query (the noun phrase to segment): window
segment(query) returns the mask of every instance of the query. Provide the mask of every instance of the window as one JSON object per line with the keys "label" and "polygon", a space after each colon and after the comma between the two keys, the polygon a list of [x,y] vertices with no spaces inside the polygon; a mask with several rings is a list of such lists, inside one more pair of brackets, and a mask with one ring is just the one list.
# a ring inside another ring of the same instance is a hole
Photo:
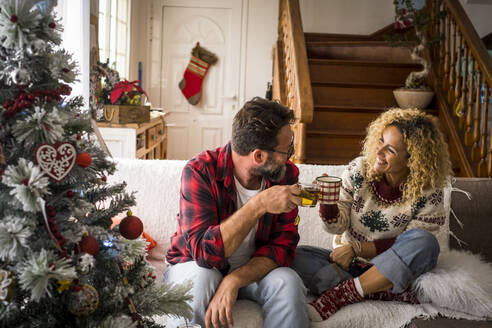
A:
{"label": "window", "polygon": [[57,6],[55,10],[64,28],[62,35],[62,40],[61,47],[73,55],[73,59],[78,63],[80,72],[78,79],[81,81],[72,83],[72,96],[77,96],[82,95],[87,105],[89,97],[89,49],[88,45],[90,41],[89,34],[89,27],[90,5],[89,1],[83,0],[59,0],[57,1],[47,0],[38,5],[41,6],[50,5],[57,2]]}
{"label": "window", "polygon": [[98,27],[99,53],[100,61],[105,62],[109,57],[109,62],[112,67],[113,63],[115,68],[119,73],[121,78],[128,78],[129,70],[129,46],[130,24],[130,14],[131,0],[99,0],[99,22]]}

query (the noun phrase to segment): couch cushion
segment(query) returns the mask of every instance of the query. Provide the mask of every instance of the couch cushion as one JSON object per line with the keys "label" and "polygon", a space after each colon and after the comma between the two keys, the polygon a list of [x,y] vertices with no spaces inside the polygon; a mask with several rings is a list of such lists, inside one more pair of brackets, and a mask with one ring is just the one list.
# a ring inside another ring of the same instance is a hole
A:
{"label": "couch cushion", "polygon": [[[254,302],[249,300],[241,299],[236,302],[233,308],[233,312],[232,312],[234,323],[234,327],[245,328],[255,328],[262,327],[263,325],[262,313],[260,305]],[[181,324],[181,319],[172,317],[164,316],[154,316],[153,319],[159,324],[164,325],[169,328],[174,328]]]}
{"label": "couch cushion", "polygon": [[[300,219],[298,229],[300,236],[299,245],[308,245],[332,249],[332,242],[333,236],[325,231],[324,225],[318,214],[319,205],[315,207],[299,207],[299,215]],[[314,181],[316,177],[320,176],[324,173],[332,176],[336,176],[340,177],[346,167],[345,165],[321,165],[297,164],[300,170],[299,181],[302,182],[310,182]]]}
{"label": "couch cushion", "polygon": [[457,218],[464,224],[462,229],[456,219],[453,219],[453,215],[450,216],[450,229],[458,238],[466,243],[462,248],[455,238],[450,238],[450,247],[456,249],[466,249],[476,253],[480,253],[488,262],[492,262],[492,244],[490,241],[490,235],[492,231],[492,179],[480,178],[457,178],[452,187],[458,188],[471,193],[472,198],[470,201],[465,194],[456,191],[452,193],[451,207]]}

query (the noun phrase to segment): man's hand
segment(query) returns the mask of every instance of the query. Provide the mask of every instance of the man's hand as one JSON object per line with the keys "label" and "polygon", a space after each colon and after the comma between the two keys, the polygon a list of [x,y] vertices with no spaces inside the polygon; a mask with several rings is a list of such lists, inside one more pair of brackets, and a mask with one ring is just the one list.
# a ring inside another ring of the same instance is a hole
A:
{"label": "man's hand", "polygon": [[348,270],[350,264],[352,259],[355,255],[353,250],[351,246],[349,245],[343,245],[345,246],[338,247],[333,250],[330,255],[330,259],[334,262],[338,264],[342,269],[347,270]]}
{"label": "man's hand", "polygon": [[267,213],[276,214],[286,213],[291,211],[301,204],[301,199],[299,196],[300,190],[296,183],[292,185],[277,185],[267,189],[261,192],[258,196],[262,205]]}
{"label": "man's hand", "polygon": [[237,299],[238,293],[238,287],[230,281],[227,276],[226,276],[220,284],[208,306],[205,316],[205,320],[206,328],[210,328],[212,323],[214,328],[228,328],[233,326],[232,309]]}

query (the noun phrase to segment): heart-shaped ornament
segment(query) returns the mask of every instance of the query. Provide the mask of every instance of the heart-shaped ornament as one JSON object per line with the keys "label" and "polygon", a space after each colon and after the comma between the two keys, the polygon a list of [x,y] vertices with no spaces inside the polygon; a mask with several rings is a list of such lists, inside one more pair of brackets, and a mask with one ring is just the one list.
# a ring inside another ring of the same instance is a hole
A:
{"label": "heart-shaped ornament", "polygon": [[68,175],[76,162],[76,150],[74,146],[68,142],[64,142],[56,146],[57,147],[47,144],[40,145],[35,152],[35,160],[44,173],[58,182],[60,181]]}

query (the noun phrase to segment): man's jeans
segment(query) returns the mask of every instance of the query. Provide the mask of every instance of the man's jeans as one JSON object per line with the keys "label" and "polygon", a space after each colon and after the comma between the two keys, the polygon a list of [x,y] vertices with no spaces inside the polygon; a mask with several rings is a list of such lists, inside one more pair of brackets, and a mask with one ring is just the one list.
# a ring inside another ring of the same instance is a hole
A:
{"label": "man's jeans", "polygon": [[[437,240],[430,232],[420,229],[412,229],[400,234],[391,248],[373,258],[371,262],[393,285],[392,293],[400,293],[407,289],[410,285],[418,276],[431,270],[436,266],[438,257],[440,250]],[[296,256],[291,266],[299,274],[305,285],[311,293],[318,295],[336,286],[342,281],[354,278],[351,274],[330,261],[329,256],[332,250],[326,250],[321,248],[308,246],[299,246],[296,251]]]}
{"label": "man's jeans", "polygon": [[[280,267],[273,270],[259,281],[238,289],[238,299],[248,299],[256,302],[262,307],[263,327],[271,327],[300,328],[309,327],[309,321],[306,308],[306,289],[296,272],[290,268]],[[207,307],[215,292],[223,278],[222,274],[216,269],[208,269],[199,266],[193,261],[168,266],[164,275],[164,282],[169,283],[181,283],[189,279],[194,283],[191,292],[194,298],[189,303],[193,310],[193,322],[205,327],[204,318]],[[184,323],[184,319],[180,318],[175,324]]]}

